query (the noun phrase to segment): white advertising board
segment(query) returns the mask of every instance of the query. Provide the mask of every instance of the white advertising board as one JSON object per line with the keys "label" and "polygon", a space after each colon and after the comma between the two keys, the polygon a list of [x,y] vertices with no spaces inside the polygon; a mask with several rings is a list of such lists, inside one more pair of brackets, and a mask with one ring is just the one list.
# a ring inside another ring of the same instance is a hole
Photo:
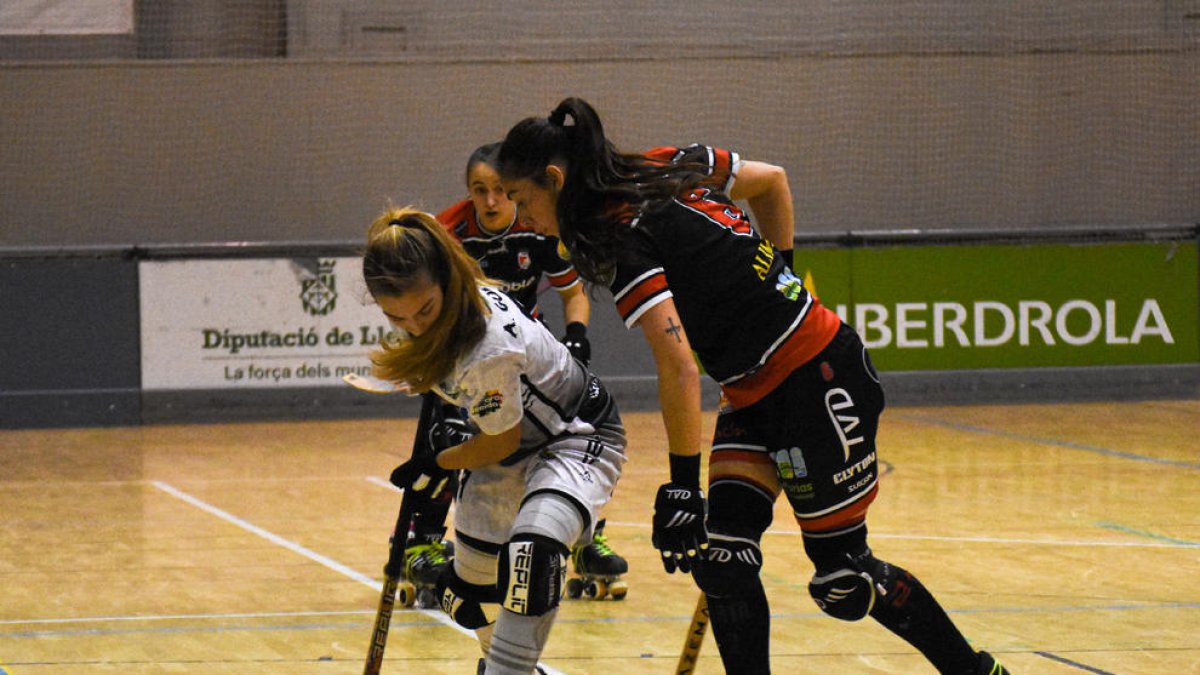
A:
{"label": "white advertising board", "polygon": [[132,0],[4,0],[0,5],[0,35],[77,35],[100,34],[131,34],[133,30],[134,4]]}
{"label": "white advertising board", "polygon": [[349,373],[368,374],[370,367],[369,355],[391,328],[371,299],[361,279],[360,258],[144,261],[139,264],[142,380],[143,390],[161,390],[343,386],[342,377]]}

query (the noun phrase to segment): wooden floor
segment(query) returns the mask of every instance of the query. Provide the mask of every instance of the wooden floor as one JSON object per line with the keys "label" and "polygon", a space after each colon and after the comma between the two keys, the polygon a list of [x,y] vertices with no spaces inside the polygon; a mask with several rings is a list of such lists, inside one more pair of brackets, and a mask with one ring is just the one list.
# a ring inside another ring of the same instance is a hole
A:
{"label": "wooden floor", "polygon": [[[409,447],[410,420],[351,421],[0,432],[0,672],[12,675],[65,673],[360,673],[378,596],[380,572],[400,496],[383,479]],[[919,575],[975,646],[992,651],[1018,674],[1200,673],[1200,400],[1133,403],[924,408],[895,406],[885,413],[879,450],[888,472],[869,520],[876,554]],[[554,673],[672,673],[697,594],[689,578],[664,574],[649,543],[648,518],[654,491],[665,475],[664,439],[656,413],[627,414],[631,460],[607,514],[611,543],[631,561],[629,598],[621,602],[565,601],[542,660]],[[820,615],[805,591],[812,569],[802,552],[797,528],[781,500],[773,531],[766,536],[764,578],[772,604],[772,661],[776,673],[934,673],[913,649],[869,620],[851,625]],[[474,673],[478,644],[435,611],[397,611],[390,635],[384,673]],[[699,673],[722,672],[711,636],[703,648]]]}

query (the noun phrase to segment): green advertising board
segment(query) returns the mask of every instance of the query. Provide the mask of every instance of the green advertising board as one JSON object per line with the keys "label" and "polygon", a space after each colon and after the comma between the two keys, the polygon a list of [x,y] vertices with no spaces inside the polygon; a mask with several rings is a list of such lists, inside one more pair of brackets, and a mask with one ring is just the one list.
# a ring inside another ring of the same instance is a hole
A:
{"label": "green advertising board", "polygon": [[1196,241],[1134,243],[886,246],[843,249],[797,248],[796,268],[823,303],[857,328],[880,370],[930,370],[1197,363],[1200,359],[1200,289]]}

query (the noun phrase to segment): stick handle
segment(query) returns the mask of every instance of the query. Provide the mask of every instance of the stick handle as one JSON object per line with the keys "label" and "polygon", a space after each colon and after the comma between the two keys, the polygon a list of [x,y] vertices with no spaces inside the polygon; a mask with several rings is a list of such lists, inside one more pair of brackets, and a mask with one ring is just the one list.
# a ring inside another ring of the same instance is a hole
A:
{"label": "stick handle", "polygon": [[700,652],[709,623],[709,613],[705,593],[700,593],[676,669],[676,675],[690,675],[695,672]]}

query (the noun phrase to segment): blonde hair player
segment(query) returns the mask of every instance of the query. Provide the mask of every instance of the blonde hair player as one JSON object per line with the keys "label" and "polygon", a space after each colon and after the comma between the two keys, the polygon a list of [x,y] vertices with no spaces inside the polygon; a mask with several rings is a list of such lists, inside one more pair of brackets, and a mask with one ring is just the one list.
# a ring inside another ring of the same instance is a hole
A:
{"label": "blonde hair player", "polygon": [[436,582],[442,605],[461,626],[477,631],[485,656],[479,663],[479,673],[513,675],[533,673],[557,615],[570,547],[591,537],[598,513],[611,496],[625,460],[625,433],[615,404],[598,378],[539,322],[529,317],[511,298],[487,282],[479,266],[432,215],[410,208],[388,209],[369,226],[362,270],[369,293],[399,335],[373,354],[374,375],[419,393],[431,392],[466,412],[461,424],[435,420],[429,436],[436,440],[431,455],[414,455],[391,474],[394,483],[406,490],[430,489],[464,468],[455,518],[455,557]]}

